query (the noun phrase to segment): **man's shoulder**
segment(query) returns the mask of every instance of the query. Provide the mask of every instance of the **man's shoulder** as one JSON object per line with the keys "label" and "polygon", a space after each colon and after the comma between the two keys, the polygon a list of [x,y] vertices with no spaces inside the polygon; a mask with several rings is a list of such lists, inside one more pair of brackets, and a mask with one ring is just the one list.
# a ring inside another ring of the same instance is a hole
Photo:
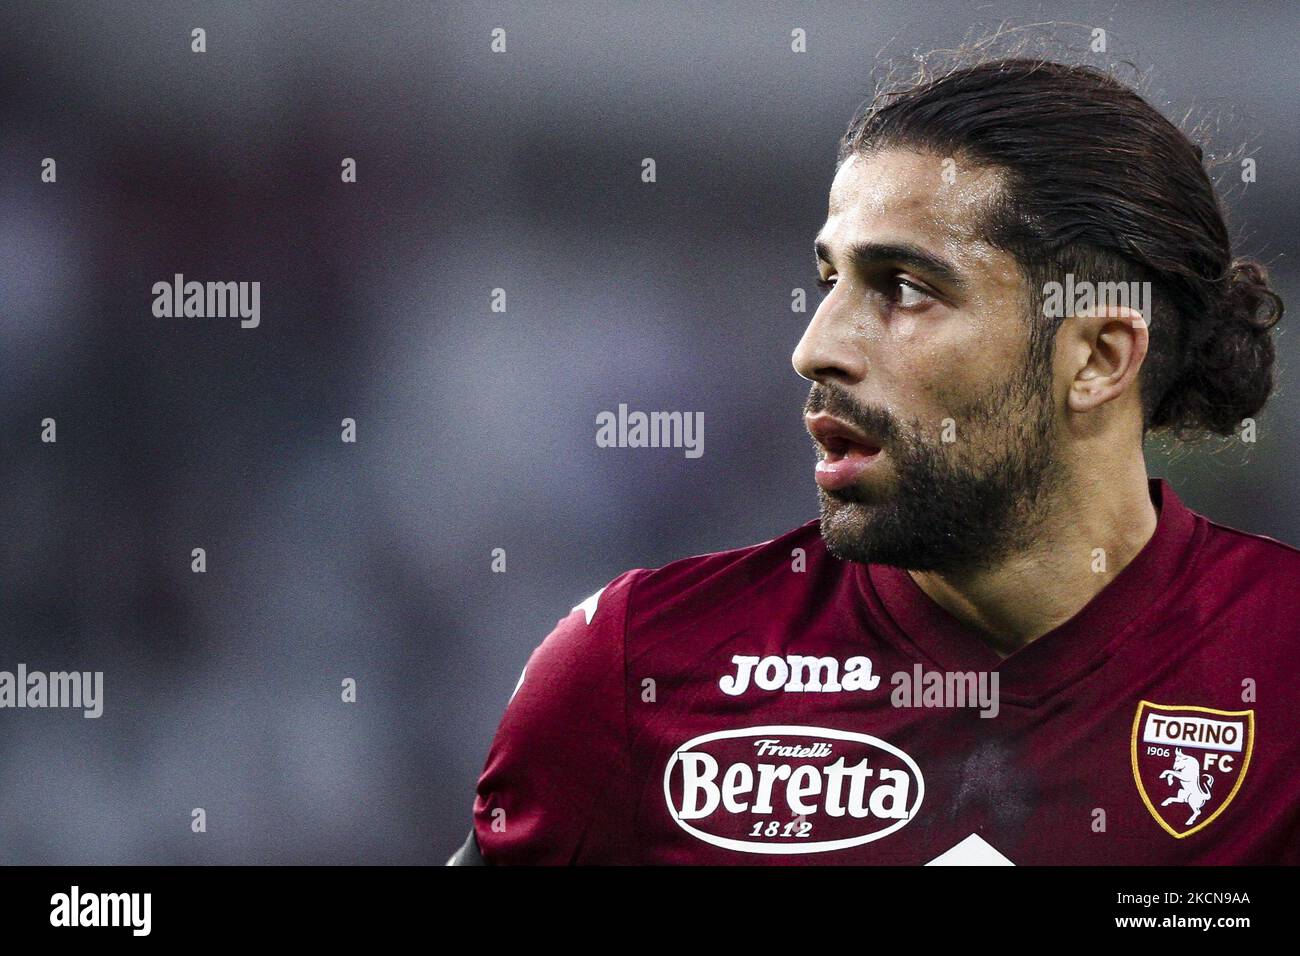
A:
{"label": "man's shoulder", "polygon": [[1199,513],[1195,515],[1205,528],[1205,543],[1202,549],[1202,554],[1217,576],[1234,576],[1243,584],[1269,588],[1279,587],[1295,595],[1300,601],[1300,548],[1266,535],[1245,531],[1211,519]]}
{"label": "man's shoulder", "polygon": [[806,592],[815,586],[812,582],[841,573],[845,565],[827,553],[816,518],[772,539],[742,547],[694,555],[651,569],[633,571],[629,580],[631,592],[627,622],[628,634],[659,628],[677,629],[686,622],[694,626],[721,617],[734,621],[739,616],[763,613],[764,609],[788,604],[796,592]]}
{"label": "man's shoulder", "polygon": [[558,623],[541,649],[552,652],[558,647],[572,648],[573,653],[583,653],[593,645],[615,642],[634,630],[677,625],[685,620],[698,621],[735,604],[750,605],[760,596],[769,601],[787,599],[791,585],[817,574],[835,573],[840,562],[829,555],[819,533],[819,521],[815,518],[775,538],[742,547],[693,555],[656,567],[636,567],[618,574],[571,609]]}
{"label": "man's shoulder", "polygon": [[1246,531],[1214,520],[1202,515],[1212,537],[1216,538],[1225,546],[1236,547],[1250,553],[1271,559],[1280,560],[1289,565],[1300,562],[1300,548],[1270,536],[1258,533]]}
{"label": "man's shoulder", "polygon": [[819,520],[813,519],[778,536],[755,544],[683,557],[658,567],[638,569],[638,588],[650,583],[672,587],[689,585],[713,578],[717,574],[751,569],[790,558],[793,550],[800,547],[820,552],[823,548],[819,532]]}
{"label": "man's shoulder", "polygon": [[1266,535],[1244,531],[1196,514],[1202,540],[1192,565],[1183,572],[1185,587],[1178,589],[1177,605],[1189,611],[1203,640],[1196,644],[1215,661],[1230,661],[1249,676],[1257,673],[1300,675],[1300,659],[1296,653],[1300,639],[1300,549]]}
{"label": "man's shoulder", "polygon": [[[596,860],[610,849],[589,835],[609,826],[618,831],[619,805],[615,795],[628,778],[627,663],[652,646],[672,651],[656,676],[670,675],[674,666],[688,667],[704,643],[694,639],[718,625],[735,628],[736,609],[759,615],[761,601],[772,601],[783,574],[804,578],[803,569],[825,571],[826,556],[815,520],[776,538],[751,546],[687,557],[655,569],[637,568],[620,574],[571,609],[530,656],[495,735],[478,787],[474,831],[484,859],[491,863],[573,861],[585,844]],[[730,621],[715,616],[731,607]]]}

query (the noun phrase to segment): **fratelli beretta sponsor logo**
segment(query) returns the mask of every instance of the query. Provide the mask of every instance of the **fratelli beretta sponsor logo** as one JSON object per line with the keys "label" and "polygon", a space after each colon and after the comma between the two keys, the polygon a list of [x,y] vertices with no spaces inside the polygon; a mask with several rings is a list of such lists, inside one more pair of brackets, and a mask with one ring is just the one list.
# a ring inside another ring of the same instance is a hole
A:
{"label": "fratelli beretta sponsor logo", "polygon": [[915,760],[898,748],[874,736],[828,728],[783,725],[731,729],[698,736],[678,746],[667,762],[663,781],[665,800],[673,820],[689,834],[707,843],[739,852],[763,854],[802,854],[844,849],[876,841],[902,828],[916,815],[924,795],[924,781]]}

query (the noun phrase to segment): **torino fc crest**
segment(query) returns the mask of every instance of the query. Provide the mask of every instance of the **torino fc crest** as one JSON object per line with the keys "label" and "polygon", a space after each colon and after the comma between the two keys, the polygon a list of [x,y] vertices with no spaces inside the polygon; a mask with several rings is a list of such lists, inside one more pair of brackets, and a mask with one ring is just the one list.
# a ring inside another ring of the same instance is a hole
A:
{"label": "torino fc crest", "polygon": [[1147,808],[1163,828],[1174,837],[1183,838],[1206,827],[1227,807],[1242,785],[1249,765],[1254,741],[1254,711],[1223,711],[1203,707],[1156,704],[1145,700],[1139,703],[1134,721],[1131,742],[1132,769],[1136,785]]}

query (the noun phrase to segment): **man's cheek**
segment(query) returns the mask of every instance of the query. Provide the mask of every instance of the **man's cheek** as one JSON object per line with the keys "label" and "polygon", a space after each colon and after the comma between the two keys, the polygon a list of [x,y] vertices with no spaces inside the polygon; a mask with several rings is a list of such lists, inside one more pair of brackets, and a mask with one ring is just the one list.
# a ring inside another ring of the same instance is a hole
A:
{"label": "man's cheek", "polygon": [[988,376],[983,360],[986,347],[973,342],[962,348],[949,347],[929,349],[910,356],[906,362],[891,370],[891,377],[898,387],[899,403],[909,406],[910,418],[940,418],[948,411],[966,406],[981,393],[981,387]]}
{"label": "man's cheek", "polygon": [[992,407],[1001,404],[1009,389],[1010,362],[999,362],[995,368],[983,360],[988,347],[980,347],[969,354],[968,359],[945,367],[941,375],[928,377],[923,399],[934,412],[934,420],[955,420],[959,425],[964,420],[986,417],[992,411],[996,413],[997,409]]}

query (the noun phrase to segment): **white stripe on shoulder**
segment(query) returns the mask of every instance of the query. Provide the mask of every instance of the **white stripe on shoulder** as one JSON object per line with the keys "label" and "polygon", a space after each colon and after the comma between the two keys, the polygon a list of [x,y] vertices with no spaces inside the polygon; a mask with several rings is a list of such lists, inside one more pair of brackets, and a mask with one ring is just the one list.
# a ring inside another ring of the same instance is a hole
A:
{"label": "white stripe on shoulder", "polygon": [[513,700],[514,696],[516,696],[525,679],[527,668],[526,664],[521,672],[514,689],[511,694],[508,702]]}
{"label": "white stripe on shoulder", "polygon": [[586,624],[590,625],[597,609],[599,599],[606,587],[602,587],[579,604],[573,607],[570,613],[578,610],[582,610],[584,615]]}

